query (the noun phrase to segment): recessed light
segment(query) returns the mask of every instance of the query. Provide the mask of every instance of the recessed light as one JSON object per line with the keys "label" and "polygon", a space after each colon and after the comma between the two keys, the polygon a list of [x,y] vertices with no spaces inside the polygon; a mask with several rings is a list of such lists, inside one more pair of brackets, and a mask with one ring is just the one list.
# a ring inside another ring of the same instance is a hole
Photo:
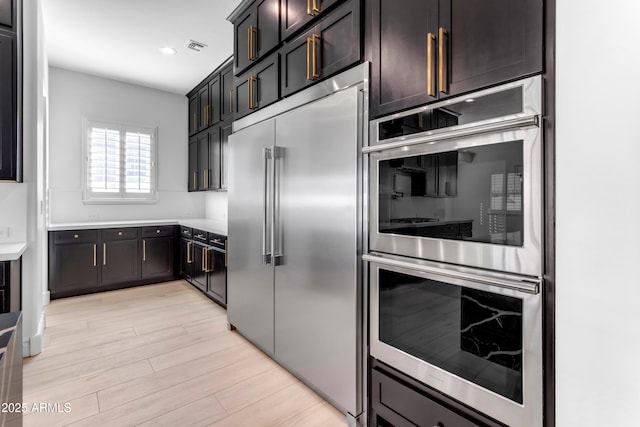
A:
{"label": "recessed light", "polygon": [[162,47],[158,49],[162,54],[167,55],[174,55],[178,52],[173,48],[169,47]]}

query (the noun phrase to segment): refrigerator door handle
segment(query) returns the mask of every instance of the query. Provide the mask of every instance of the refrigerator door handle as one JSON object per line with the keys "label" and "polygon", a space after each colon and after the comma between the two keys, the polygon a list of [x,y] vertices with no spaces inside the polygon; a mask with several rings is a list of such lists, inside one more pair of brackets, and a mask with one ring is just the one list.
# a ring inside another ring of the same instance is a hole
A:
{"label": "refrigerator door handle", "polygon": [[272,157],[271,150],[270,148],[263,148],[263,199],[262,203],[263,213],[262,236],[262,264],[271,264],[272,246],[273,242],[272,229],[269,231],[269,209],[270,205],[269,194],[269,175],[268,171],[269,167],[269,161]]}
{"label": "refrigerator door handle", "polygon": [[283,252],[282,230],[283,224],[279,221],[280,215],[279,209],[280,201],[280,186],[278,172],[278,160],[283,158],[283,147],[273,145],[271,149],[272,151],[272,167],[273,197],[272,201],[273,205],[272,218],[272,228],[273,232],[272,239],[272,261],[274,266],[280,265],[282,264]]}

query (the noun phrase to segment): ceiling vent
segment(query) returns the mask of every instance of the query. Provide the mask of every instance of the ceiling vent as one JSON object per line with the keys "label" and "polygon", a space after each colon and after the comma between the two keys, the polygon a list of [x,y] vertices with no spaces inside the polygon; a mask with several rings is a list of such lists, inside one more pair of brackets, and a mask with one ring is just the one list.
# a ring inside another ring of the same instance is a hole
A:
{"label": "ceiling vent", "polygon": [[207,46],[206,44],[193,40],[189,40],[189,41],[186,46],[190,49],[195,51],[198,52],[199,52]]}

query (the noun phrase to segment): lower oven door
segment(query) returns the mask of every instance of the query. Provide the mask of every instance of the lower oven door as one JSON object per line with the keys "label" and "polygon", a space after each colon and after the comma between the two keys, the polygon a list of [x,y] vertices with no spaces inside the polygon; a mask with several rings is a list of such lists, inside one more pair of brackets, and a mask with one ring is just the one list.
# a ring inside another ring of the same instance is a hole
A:
{"label": "lower oven door", "polygon": [[370,262],[371,307],[370,340],[371,355],[377,359],[477,410],[512,427],[542,427],[542,393],[541,282],[533,278],[481,272],[473,269],[463,268],[387,255],[365,255],[364,259]]}

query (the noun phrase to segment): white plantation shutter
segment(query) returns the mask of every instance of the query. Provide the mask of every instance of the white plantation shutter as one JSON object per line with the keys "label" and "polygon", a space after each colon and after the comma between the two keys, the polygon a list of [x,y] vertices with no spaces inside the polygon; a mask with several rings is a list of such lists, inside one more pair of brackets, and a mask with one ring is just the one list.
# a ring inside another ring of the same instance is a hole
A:
{"label": "white plantation shutter", "polygon": [[86,120],[86,142],[85,146],[86,160],[86,179],[84,195],[84,202],[110,202],[127,201],[132,202],[139,201],[143,202],[156,200],[155,181],[156,177],[155,154],[155,129],[119,124],[99,122]]}

